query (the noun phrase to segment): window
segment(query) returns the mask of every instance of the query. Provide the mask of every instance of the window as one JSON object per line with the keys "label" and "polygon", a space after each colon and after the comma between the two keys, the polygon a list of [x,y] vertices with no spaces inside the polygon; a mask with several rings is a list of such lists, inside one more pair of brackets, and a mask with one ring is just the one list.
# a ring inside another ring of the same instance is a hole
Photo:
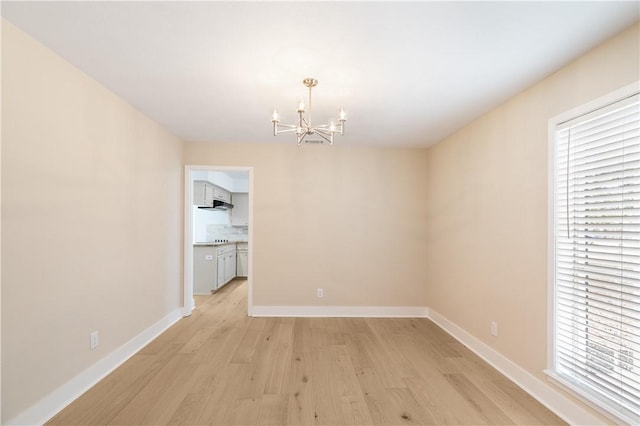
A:
{"label": "window", "polygon": [[596,106],[591,103],[591,112],[551,121],[554,162],[553,181],[552,311],[553,315],[553,340],[549,375],[606,411],[629,424],[640,424],[640,103],[636,84],[634,94],[617,95],[617,100]]}

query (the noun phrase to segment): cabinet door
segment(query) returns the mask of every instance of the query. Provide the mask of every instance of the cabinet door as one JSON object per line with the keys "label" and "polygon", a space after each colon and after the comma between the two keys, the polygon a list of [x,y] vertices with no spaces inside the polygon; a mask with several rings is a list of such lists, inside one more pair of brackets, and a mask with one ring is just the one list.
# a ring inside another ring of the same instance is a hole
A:
{"label": "cabinet door", "polygon": [[194,246],[193,275],[193,294],[210,294],[210,292],[216,288],[216,261],[215,250],[213,247],[203,246]]}
{"label": "cabinet door", "polygon": [[232,193],[232,202],[234,206],[231,212],[231,224],[234,226],[248,226],[248,193]]}
{"label": "cabinet door", "polygon": [[213,195],[215,199],[221,200],[229,203],[231,202],[231,198],[230,193],[222,188],[215,186],[213,188]]}
{"label": "cabinet door", "polygon": [[213,206],[214,194],[214,188],[213,184],[205,183],[204,188],[204,195],[205,205],[208,206]]}
{"label": "cabinet door", "polygon": [[194,181],[194,188],[193,201],[194,205],[211,207],[213,204],[213,192],[214,186],[208,182],[204,181]]}
{"label": "cabinet door", "polygon": [[226,260],[225,262],[226,257],[224,256],[218,256],[217,259],[217,270],[216,289],[220,288],[221,287],[225,284],[225,266]]}
{"label": "cabinet door", "polygon": [[231,260],[231,264],[232,270],[231,279],[235,278],[237,275],[237,252],[234,252],[232,257]]}
{"label": "cabinet door", "polygon": [[237,268],[236,275],[239,277],[247,277],[248,275],[248,253],[244,252],[239,252],[237,255]]}
{"label": "cabinet door", "polygon": [[236,275],[236,256],[235,252],[228,255],[227,255],[225,263],[225,282],[227,282],[233,279]]}
{"label": "cabinet door", "polygon": [[205,181],[194,181],[193,186],[194,193],[193,194],[193,204],[197,206],[205,206]]}

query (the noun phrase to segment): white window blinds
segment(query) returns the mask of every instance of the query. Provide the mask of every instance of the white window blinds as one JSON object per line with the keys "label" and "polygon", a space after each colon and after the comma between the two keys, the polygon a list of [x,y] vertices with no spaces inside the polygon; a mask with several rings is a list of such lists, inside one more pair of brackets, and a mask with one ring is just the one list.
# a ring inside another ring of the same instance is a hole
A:
{"label": "white window blinds", "polygon": [[640,424],[640,104],[638,94],[557,126],[555,138],[555,215],[554,358],[553,375],[618,417],[632,424]]}

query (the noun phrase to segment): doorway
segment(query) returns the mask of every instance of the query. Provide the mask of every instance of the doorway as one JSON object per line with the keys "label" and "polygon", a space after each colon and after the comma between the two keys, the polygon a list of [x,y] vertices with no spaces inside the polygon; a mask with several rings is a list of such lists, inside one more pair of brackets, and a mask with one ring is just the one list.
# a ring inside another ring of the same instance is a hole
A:
{"label": "doorway", "polygon": [[247,263],[247,315],[251,316],[253,309],[253,230],[253,201],[254,197],[253,172],[253,167],[233,166],[209,166],[185,165],[184,206],[184,272],[183,295],[183,316],[190,316],[195,307],[194,292],[194,248],[195,238],[206,238],[207,233],[206,229],[202,229],[202,224],[198,224],[199,229],[195,229],[197,217],[194,220],[194,182],[203,180],[207,181],[217,180],[216,184],[231,192],[248,193],[248,223],[246,230],[248,250]]}

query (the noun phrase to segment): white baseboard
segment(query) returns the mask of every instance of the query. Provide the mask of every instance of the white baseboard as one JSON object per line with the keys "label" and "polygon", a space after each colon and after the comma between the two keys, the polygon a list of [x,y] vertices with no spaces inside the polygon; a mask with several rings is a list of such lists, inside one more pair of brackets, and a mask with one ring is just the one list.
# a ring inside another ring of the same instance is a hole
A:
{"label": "white baseboard", "polygon": [[393,317],[416,318],[427,318],[430,310],[426,307],[414,306],[405,307],[401,306],[269,306],[265,305],[259,306],[254,305],[251,310],[251,316],[258,317]]}
{"label": "white baseboard", "polygon": [[175,310],[139,334],[119,348],[109,354],[43,398],[28,409],[7,422],[6,425],[42,425],[127,360],[163,332],[182,318],[182,308]]}
{"label": "white baseboard", "polygon": [[435,311],[429,308],[429,318],[453,337],[463,344],[545,406],[571,425],[593,425],[602,424],[603,420],[595,416],[581,406],[546,383],[531,374],[516,364]]}

